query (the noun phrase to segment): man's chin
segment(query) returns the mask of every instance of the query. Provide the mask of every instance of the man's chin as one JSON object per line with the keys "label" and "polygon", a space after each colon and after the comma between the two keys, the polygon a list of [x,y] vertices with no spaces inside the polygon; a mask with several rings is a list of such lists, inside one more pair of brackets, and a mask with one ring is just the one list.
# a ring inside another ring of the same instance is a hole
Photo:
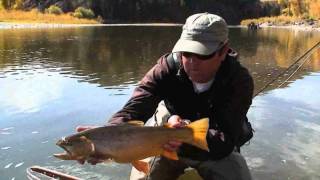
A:
{"label": "man's chin", "polygon": [[208,82],[203,79],[194,77],[190,77],[190,80],[195,83],[205,83]]}

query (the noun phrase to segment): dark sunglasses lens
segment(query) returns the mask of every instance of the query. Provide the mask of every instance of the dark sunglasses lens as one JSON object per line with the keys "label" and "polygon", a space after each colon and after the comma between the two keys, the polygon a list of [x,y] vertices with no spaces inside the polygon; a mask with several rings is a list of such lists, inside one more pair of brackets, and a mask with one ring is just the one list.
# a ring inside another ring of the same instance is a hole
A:
{"label": "dark sunglasses lens", "polygon": [[187,52],[183,52],[182,55],[187,58],[189,58],[194,54]]}
{"label": "dark sunglasses lens", "polygon": [[215,55],[215,52],[209,55],[201,55],[187,52],[183,52],[182,55],[187,58],[189,58],[193,56],[197,57],[197,59],[203,60],[207,60],[211,58]]}
{"label": "dark sunglasses lens", "polygon": [[197,58],[201,60],[208,60],[214,56],[215,54],[215,52],[209,55],[197,55]]}

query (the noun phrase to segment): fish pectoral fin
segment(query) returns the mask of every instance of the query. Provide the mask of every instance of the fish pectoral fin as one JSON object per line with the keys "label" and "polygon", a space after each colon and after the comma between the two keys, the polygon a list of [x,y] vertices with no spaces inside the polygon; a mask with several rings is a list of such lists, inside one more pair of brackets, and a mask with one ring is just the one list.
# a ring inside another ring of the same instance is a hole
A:
{"label": "fish pectoral fin", "polygon": [[74,157],[73,158],[70,154],[66,153],[56,153],[58,154],[54,154],[53,156],[59,159],[64,160],[75,160]]}
{"label": "fish pectoral fin", "polygon": [[135,168],[139,171],[144,172],[146,174],[148,174],[150,170],[149,164],[147,162],[141,161],[133,161],[132,164],[134,167]]}
{"label": "fish pectoral fin", "polygon": [[168,151],[164,150],[161,155],[169,159],[174,160],[179,160],[177,153],[178,152],[172,151]]}

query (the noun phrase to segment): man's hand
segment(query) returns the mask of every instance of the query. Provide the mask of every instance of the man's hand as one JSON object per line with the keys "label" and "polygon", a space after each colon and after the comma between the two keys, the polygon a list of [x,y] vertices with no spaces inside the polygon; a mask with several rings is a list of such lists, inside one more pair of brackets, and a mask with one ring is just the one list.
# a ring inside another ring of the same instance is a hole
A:
{"label": "man's hand", "polygon": [[[96,157],[89,157],[91,158],[87,159],[87,162],[93,165],[98,164],[96,163],[100,163],[104,161],[106,161],[101,159],[100,159]],[[93,128],[97,128],[99,126],[83,126],[81,125],[76,127],[76,131],[79,132],[86,130],[93,129]],[[86,160],[77,160],[80,164],[84,164]]]}
{"label": "man's hand", "polygon": [[[168,125],[171,127],[176,128],[180,128],[186,126],[188,124],[186,120],[181,119],[181,117],[177,115],[175,115],[171,116],[168,120]],[[182,142],[180,141],[175,140],[171,140],[163,146],[165,150],[170,151],[177,151],[178,149],[182,144]]]}
{"label": "man's hand", "polygon": [[83,126],[81,125],[76,127],[76,131],[79,132],[86,130],[93,129],[93,128],[97,128],[99,126]]}

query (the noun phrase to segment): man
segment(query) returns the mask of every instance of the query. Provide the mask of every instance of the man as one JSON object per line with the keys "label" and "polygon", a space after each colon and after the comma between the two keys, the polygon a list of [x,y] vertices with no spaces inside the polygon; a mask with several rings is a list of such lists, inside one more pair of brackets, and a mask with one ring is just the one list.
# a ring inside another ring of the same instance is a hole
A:
{"label": "man", "polygon": [[235,151],[236,147],[242,144],[241,137],[243,124],[247,121],[246,114],[251,104],[253,91],[253,80],[249,73],[237,60],[237,54],[229,48],[228,39],[228,29],[225,20],[217,15],[206,13],[191,15],[186,21],[180,38],[175,45],[171,54],[162,56],[157,63],[144,77],[134,91],[132,96],[125,106],[111,118],[110,123],[117,124],[131,120],[138,119],[146,122],[154,113],[159,102],[163,100],[170,114],[168,124],[173,127],[178,128],[201,118],[209,117],[209,130],[207,136],[207,140],[210,152],[203,151],[193,146],[176,141],[171,141],[164,145],[165,150],[178,152],[179,160],[175,161],[160,157],[153,161],[148,179],[169,179],[176,179],[189,167],[195,168],[203,179],[251,180],[251,176],[245,160],[240,153]]}

